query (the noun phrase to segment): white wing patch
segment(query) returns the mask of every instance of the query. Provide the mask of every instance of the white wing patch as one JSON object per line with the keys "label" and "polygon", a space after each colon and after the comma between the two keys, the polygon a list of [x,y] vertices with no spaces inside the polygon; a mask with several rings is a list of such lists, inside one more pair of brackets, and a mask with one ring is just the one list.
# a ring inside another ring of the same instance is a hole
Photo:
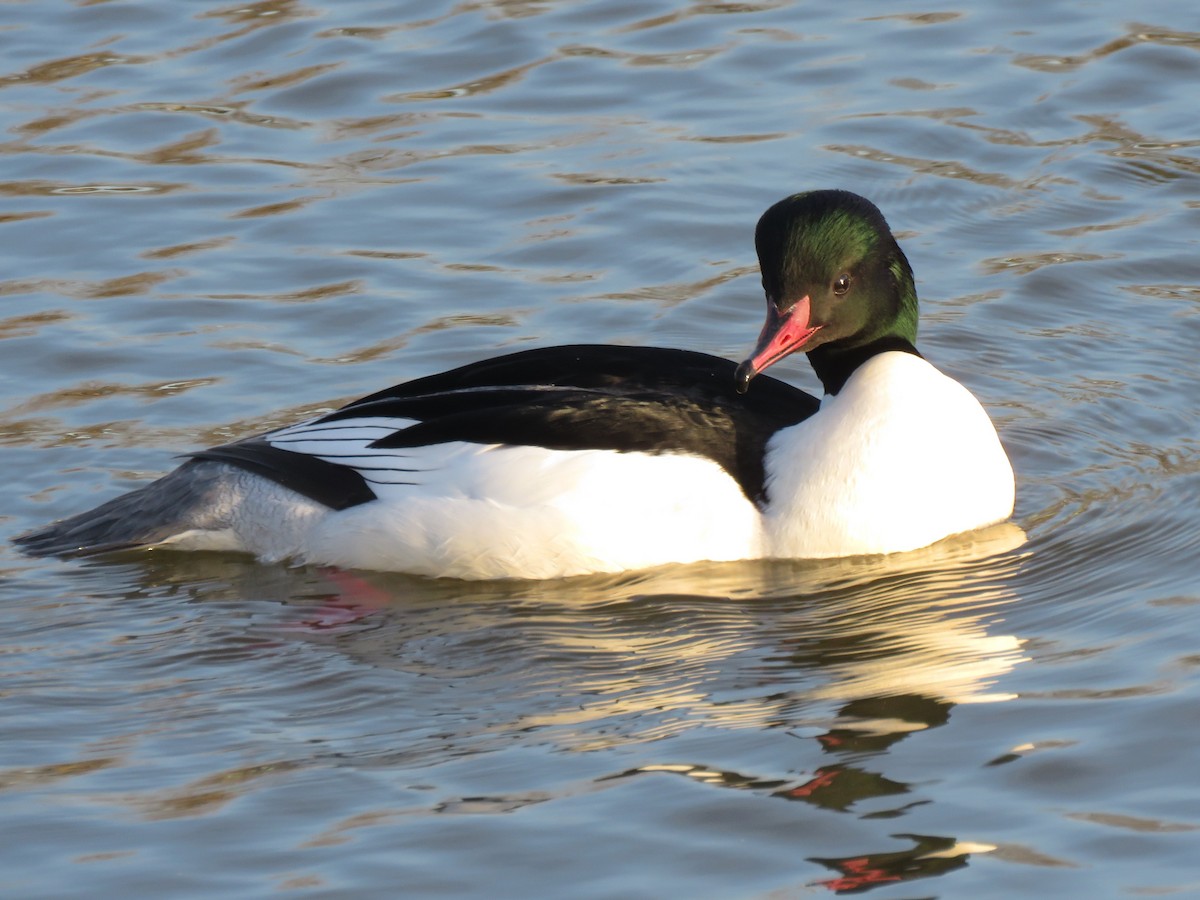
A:
{"label": "white wing patch", "polygon": [[421,451],[427,448],[380,449],[371,447],[374,442],[416,423],[413,419],[382,417],[366,417],[331,421],[311,420],[281,429],[266,436],[266,441],[276,448],[317,457],[327,462],[354,469],[372,486],[425,484],[429,472],[438,467]]}
{"label": "white wing patch", "polygon": [[418,497],[469,498],[519,506],[537,505],[553,501],[566,488],[573,486],[588,468],[584,460],[607,456],[623,456],[612,451],[554,451],[537,447],[455,441],[401,448],[376,448],[371,444],[413,424],[416,420],[391,417],[366,417],[353,419],[326,421],[315,419],[271,433],[264,439],[274,447],[307,455],[353,469],[361,475],[379,499],[387,503],[407,503]]}

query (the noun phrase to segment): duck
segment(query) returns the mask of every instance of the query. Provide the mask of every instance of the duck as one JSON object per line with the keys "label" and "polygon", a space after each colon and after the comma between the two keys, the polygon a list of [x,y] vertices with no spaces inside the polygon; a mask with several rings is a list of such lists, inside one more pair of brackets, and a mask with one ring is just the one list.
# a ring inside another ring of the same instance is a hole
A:
{"label": "duck", "polygon": [[[918,301],[912,268],[877,206],[845,190],[812,190],[788,196],[766,210],[754,231],[767,315],[751,354],[742,363],[683,349],[587,344],[526,349],[408,381],[296,424],[191,453],[175,471],[97,507],[14,538],[28,555],[71,557],[131,550],[233,551],[254,554],[262,560],[464,579],[547,579],[704,561],[828,558],[900,553],[1009,519],[1015,502],[1014,472],[989,415],[968,389],[930,364],[917,349]],[[820,399],[762,372],[802,350],[825,391]]]}

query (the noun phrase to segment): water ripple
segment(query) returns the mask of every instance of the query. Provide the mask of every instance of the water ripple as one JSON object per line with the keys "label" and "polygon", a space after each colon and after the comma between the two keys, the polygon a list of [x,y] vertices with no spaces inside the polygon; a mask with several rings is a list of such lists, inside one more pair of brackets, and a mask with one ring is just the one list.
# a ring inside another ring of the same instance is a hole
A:
{"label": "water ripple", "polygon": [[[8,535],[139,485],[173,465],[172,454],[273,428],[407,378],[514,348],[581,341],[681,346],[740,358],[762,315],[752,227],[768,203],[807,187],[849,187],[881,205],[914,265],[923,307],[922,352],[982,398],[1016,464],[1019,524],[901,558],[687,567],[551,583],[476,584],[265,566],[237,556],[152,554],[70,565],[7,556],[0,560],[4,826],[55,838],[12,845],[5,877],[27,895],[130,894],[149,884],[178,896],[316,889],[331,894],[479,895],[483,893],[781,895],[869,890],[1008,895],[1070,896],[1193,890],[1194,768],[1198,603],[1194,566],[1200,477],[1194,349],[1200,336],[1195,250],[1200,141],[1193,124],[1200,41],[1176,10],[1093,4],[1086,11],[977,4],[891,14],[786,2],[433,2],[416,9],[320,0],[130,3],[8,4],[0,105],[3,130],[0,439],[8,476],[1,519]],[[803,359],[779,371],[817,391]]]}

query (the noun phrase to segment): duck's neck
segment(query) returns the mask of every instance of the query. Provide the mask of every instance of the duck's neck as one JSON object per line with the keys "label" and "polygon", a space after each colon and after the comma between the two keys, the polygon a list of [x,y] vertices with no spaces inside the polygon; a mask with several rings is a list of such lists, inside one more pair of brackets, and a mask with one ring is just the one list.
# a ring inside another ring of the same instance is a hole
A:
{"label": "duck's neck", "polygon": [[821,346],[807,354],[811,365],[828,394],[836,396],[856,369],[870,358],[883,352],[896,351],[908,353],[921,357],[912,342],[901,336],[884,336],[866,344],[848,348],[840,348],[835,343]]}

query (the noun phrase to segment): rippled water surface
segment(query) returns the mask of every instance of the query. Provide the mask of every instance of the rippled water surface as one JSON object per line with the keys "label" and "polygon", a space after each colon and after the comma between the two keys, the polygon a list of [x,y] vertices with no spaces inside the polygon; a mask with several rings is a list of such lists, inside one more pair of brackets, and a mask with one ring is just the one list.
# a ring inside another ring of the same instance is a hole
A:
{"label": "rippled water surface", "polygon": [[[0,5],[0,434],[3,537],[91,505],[170,469],[174,453],[268,428],[393,383],[510,348],[580,341],[674,345],[740,359],[758,332],[761,299],[750,236],[761,209],[797,189],[843,186],[872,198],[886,213],[918,272],[925,355],[972,388],[992,413],[1018,472],[1018,526],[884,561],[698,566],[551,583],[471,584],[260,565],[239,556],[158,554],[88,562],[31,561],[0,548],[0,892],[13,896],[316,896],[793,897],[866,891],[877,897],[1088,897],[1199,893],[1200,441],[1196,417],[1200,339],[1200,24],[1193,3],[862,4],[486,0],[393,4],[348,0],[165,3],[75,1]],[[782,372],[811,390],[816,383],[800,358]]]}

